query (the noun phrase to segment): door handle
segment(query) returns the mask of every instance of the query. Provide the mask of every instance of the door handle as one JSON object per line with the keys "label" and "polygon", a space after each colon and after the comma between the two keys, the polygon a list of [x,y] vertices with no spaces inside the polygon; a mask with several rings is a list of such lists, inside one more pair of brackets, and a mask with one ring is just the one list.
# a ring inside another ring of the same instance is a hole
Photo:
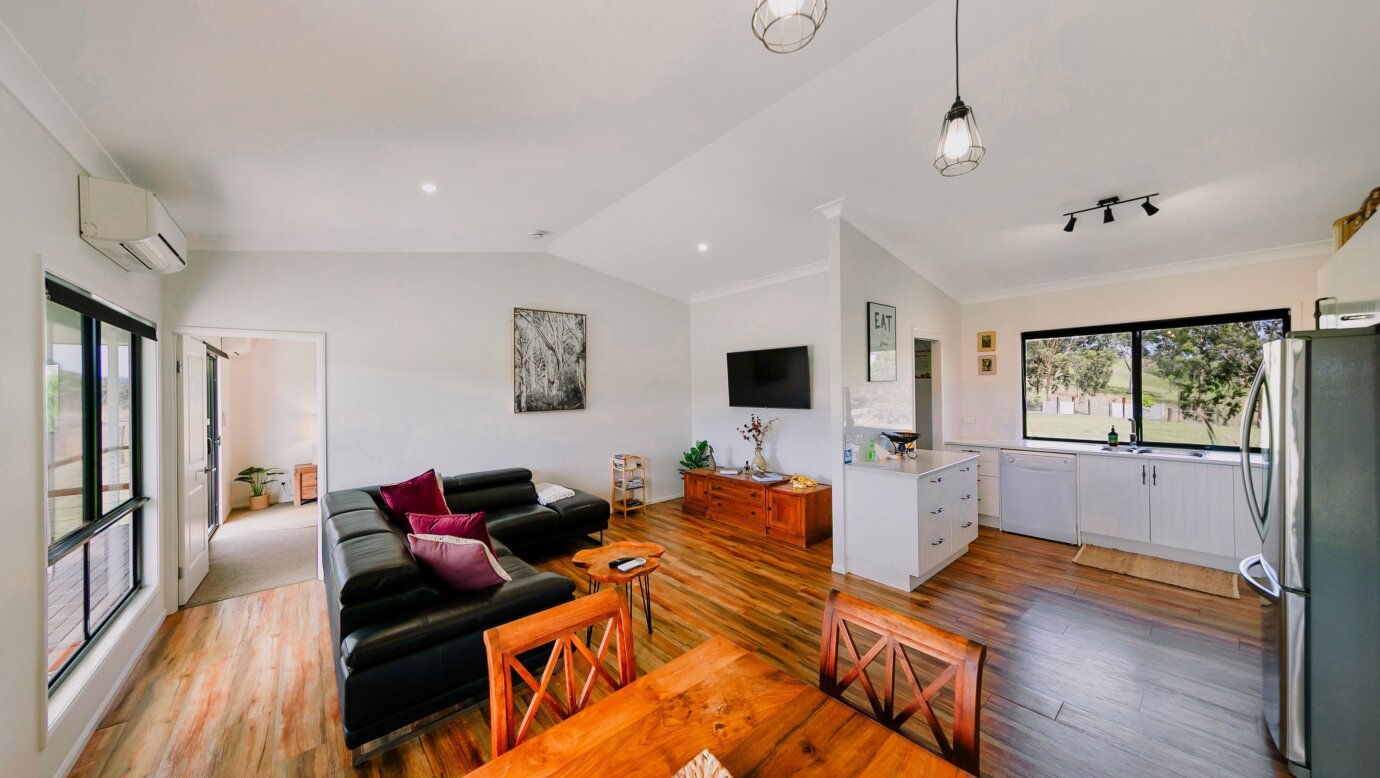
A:
{"label": "door handle", "polygon": [[[1259,594],[1272,602],[1279,602],[1281,595],[1281,590],[1278,584],[1273,581],[1264,565],[1262,555],[1258,554],[1243,559],[1239,564],[1239,571],[1245,582]],[[1249,574],[1249,569],[1259,566],[1266,575],[1268,586],[1262,584]]]}
{"label": "door handle", "polygon": [[[1250,440],[1251,420],[1265,388],[1266,370],[1267,363],[1263,361],[1253,381],[1242,416],[1241,455],[1241,472],[1248,511],[1262,540],[1266,536],[1265,519],[1265,511],[1256,492],[1250,466]],[[1262,449],[1270,445],[1267,419],[1262,414]]]}

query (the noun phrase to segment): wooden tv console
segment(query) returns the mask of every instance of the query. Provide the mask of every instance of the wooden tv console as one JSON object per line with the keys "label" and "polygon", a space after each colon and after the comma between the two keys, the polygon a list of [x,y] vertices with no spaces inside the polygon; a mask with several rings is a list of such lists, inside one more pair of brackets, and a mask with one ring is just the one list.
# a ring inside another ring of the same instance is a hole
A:
{"label": "wooden tv console", "polygon": [[688,513],[748,529],[785,542],[803,547],[832,534],[832,496],[830,486],[822,484],[808,489],[795,489],[785,480],[763,483],[755,481],[748,475],[721,475],[710,468],[686,471],[683,508]]}

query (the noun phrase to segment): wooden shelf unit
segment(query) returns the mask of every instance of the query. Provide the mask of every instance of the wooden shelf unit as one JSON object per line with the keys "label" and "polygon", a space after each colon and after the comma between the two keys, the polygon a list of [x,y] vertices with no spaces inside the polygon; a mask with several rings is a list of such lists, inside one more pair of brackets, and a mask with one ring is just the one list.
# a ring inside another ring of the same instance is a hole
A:
{"label": "wooden shelf unit", "polygon": [[611,502],[612,512],[627,517],[629,513],[641,510],[645,511],[647,502],[647,483],[645,458],[635,454],[619,454],[611,458]]}

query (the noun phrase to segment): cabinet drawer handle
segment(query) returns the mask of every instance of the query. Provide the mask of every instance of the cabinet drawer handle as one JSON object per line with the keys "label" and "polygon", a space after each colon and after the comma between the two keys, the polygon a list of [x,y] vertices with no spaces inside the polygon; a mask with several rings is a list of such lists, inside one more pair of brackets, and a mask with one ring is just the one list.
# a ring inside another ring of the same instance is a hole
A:
{"label": "cabinet drawer handle", "polygon": [[972,497],[971,493],[960,498],[963,500],[970,500]]}
{"label": "cabinet drawer handle", "polygon": [[972,521],[969,521],[962,524],[960,528],[966,528],[971,527],[973,523]]}
{"label": "cabinet drawer handle", "polygon": [[971,467],[965,467],[960,470],[960,472],[969,472],[971,469]]}
{"label": "cabinet drawer handle", "polygon": [[933,541],[931,545],[934,546],[940,545],[945,541],[942,537],[937,540]]}
{"label": "cabinet drawer handle", "polygon": [[940,477],[935,479],[930,479],[931,484],[932,483],[941,483],[944,479]]}
{"label": "cabinet drawer handle", "polygon": [[942,513],[944,509],[942,507],[935,510],[932,510],[931,513],[936,515]]}

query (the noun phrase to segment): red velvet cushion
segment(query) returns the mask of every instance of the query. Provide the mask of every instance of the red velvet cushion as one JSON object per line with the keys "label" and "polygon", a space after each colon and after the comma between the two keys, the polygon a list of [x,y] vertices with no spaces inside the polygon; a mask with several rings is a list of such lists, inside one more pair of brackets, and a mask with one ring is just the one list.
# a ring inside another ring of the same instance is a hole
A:
{"label": "red velvet cushion", "polygon": [[411,479],[395,484],[380,487],[380,493],[395,522],[407,526],[406,516],[410,513],[430,515],[448,514],[449,510],[444,498],[436,473],[433,469]]}
{"label": "red velvet cushion", "polygon": [[482,541],[493,552],[494,546],[486,525],[483,511],[472,514],[454,514],[432,515],[412,513],[406,515],[413,532],[418,535],[439,535],[466,538]]}
{"label": "red velvet cushion", "polygon": [[487,546],[478,540],[440,535],[422,535],[410,534],[408,538],[414,557],[429,568],[448,585],[459,591],[473,591],[485,589],[510,581],[511,577],[503,569]]}

